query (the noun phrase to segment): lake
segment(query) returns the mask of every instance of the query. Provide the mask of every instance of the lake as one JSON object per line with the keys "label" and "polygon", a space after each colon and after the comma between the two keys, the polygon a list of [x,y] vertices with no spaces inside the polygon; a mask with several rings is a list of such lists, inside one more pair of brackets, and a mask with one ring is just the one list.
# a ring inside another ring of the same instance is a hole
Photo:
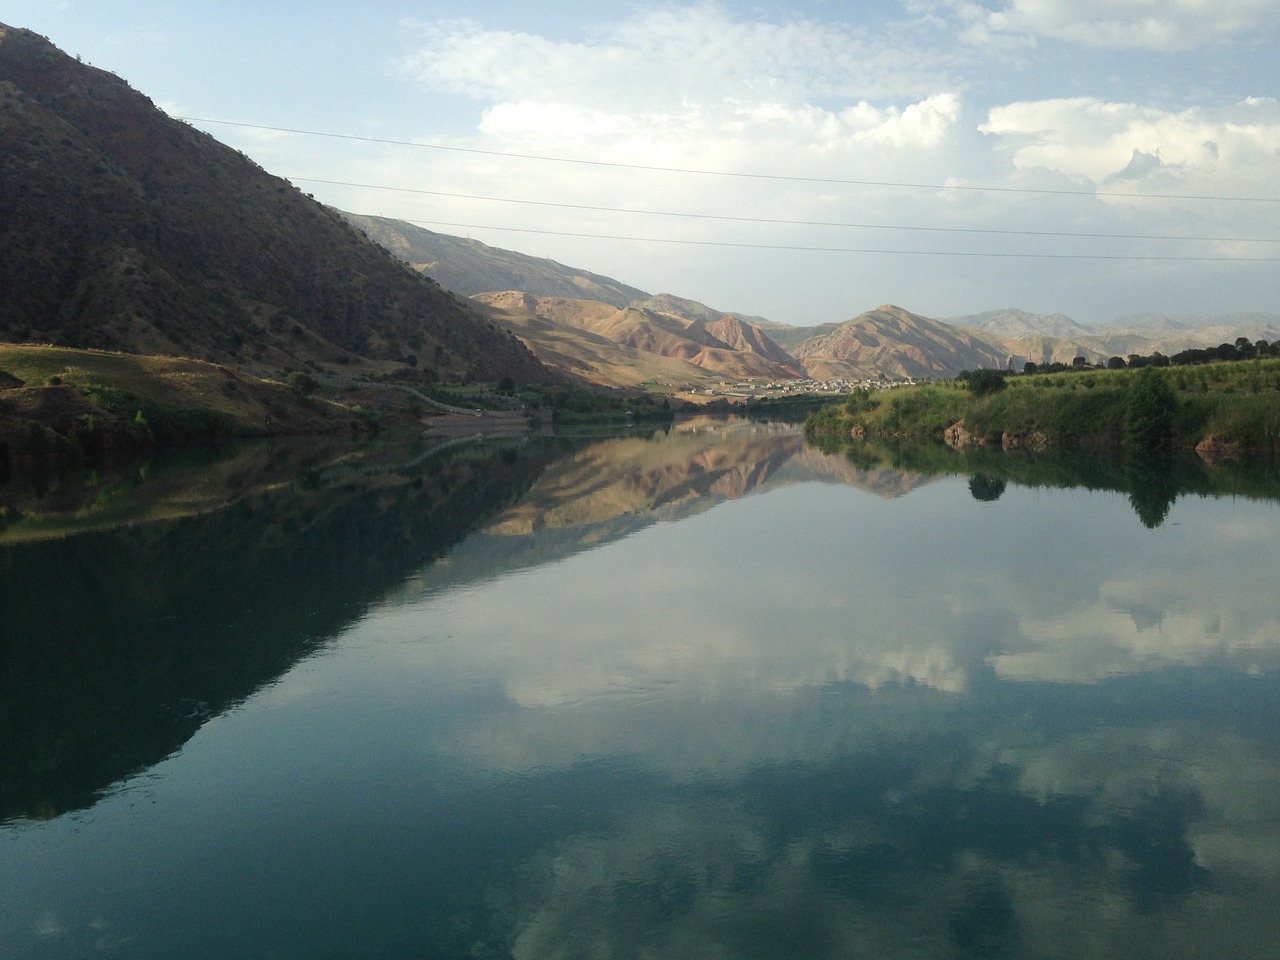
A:
{"label": "lake", "polygon": [[1280,489],[1273,472],[935,449],[815,449],[792,424],[701,420],[610,435],[435,443],[349,455],[338,448],[261,445],[195,460],[10,484],[0,543],[0,649],[0,958],[701,958],[1280,957]]}

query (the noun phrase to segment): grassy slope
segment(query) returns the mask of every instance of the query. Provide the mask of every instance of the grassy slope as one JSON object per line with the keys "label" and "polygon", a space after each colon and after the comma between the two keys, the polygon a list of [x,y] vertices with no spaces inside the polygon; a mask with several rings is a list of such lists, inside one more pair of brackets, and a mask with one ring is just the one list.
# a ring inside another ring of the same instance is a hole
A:
{"label": "grassy slope", "polygon": [[0,391],[0,437],[17,449],[24,450],[31,436],[31,421],[39,423],[65,439],[68,431],[66,416],[83,425],[85,415],[92,417],[95,428],[110,431],[108,445],[137,446],[157,441],[178,442],[215,436],[261,436],[271,434],[320,434],[345,429],[360,417],[356,411],[316,398],[304,398],[280,383],[253,378],[217,364],[194,360],[44,346],[0,344],[0,369],[25,383],[25,387]]}
{"label": "grassy slope", "polygon": [[[1123,439],[1125,403],[1135,370],[1096,371],[1010,377],[1005,390],[979,398],[953,382],[875,393],[832,406],[811,418],[807,428],[812,435],[846,435],[855,430],[874,436],[937,437],[958,421],[978,441],[999,442],[1004,433],[1023,438],[1039,433],[1048,444],[1119,445]],[[1280,360],[1253,361],[1167,368],[1161,372],[1177,396],[1173,427],[1174,446],[1190,449],[1209,437],[1256,451],[1274,450],[1280,433]]]}

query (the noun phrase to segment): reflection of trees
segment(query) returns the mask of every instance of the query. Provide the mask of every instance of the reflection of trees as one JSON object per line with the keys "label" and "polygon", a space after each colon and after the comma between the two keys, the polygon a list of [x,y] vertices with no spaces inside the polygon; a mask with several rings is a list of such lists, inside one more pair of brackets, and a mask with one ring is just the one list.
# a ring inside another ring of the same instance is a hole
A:
{"label": "reflection of trees", "polygon": [[1129,493],[1129,501],[1145,527],[1152,529],[1160,526],[1166,518],[1179,492],[1172,462],[1168,457],[1157,454],[1135,453],[1127,458],[1125,464],[1125,480]]}
{"label": "reflection of trees", "polygon": [[1072,488],[1126,492],[1142,523],[1149,528],[1160,526],[1178,496],[1192,493],[1209,496],[1236,495],[1280,501],[1280,481],[1274,461],[1251,460],[1215,464],[1212,468],[1193,455],[1134,451],[1127,454],[1060,448],[1034,452],[978,446],[956,450],[942,444],[822,439],[814,445],[828,454],[843,451],[849,460],[864,470],[889,467],[926,476],[968,474],[971,494],[978,500],[998,499],[1008,483],[1031,487]]}
{"label": "reflection of trees", "polygon": [[1006,481],[995,478],[987,474],[979,472],[972,475],[969,480],[969,490],[974,499],[979,501],[990,502],[997,501],[1006,489]]}
{"label": "reflection of trees", "polygon": [[410,473],[330,485],[298,483],[209,513],[169,522],[140,525],[0,549],[0,620],[4,633],[0,701],[0,816],[50,815],[93,802],[94,792],[174,751],[208,719],[270,681],[360,615],[364,607],[401,582],[406,572],[432,560],[529,486],[543,464],[529,457],[502,463],[498,451],[478,449],[425,462]]}

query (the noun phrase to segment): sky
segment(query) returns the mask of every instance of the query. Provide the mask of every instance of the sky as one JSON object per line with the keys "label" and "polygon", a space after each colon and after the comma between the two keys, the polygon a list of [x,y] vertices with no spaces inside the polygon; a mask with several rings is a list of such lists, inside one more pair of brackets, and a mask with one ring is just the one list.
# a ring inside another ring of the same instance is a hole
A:
{"label": "sky", "polygon": [[654,293],[673,293],[714,307],[797,325],[839,322],[887,302],[944,320],[1004,307],[1067,315],[1087,325],[1141,312],[1176,316],[1280,310],[1280,0],[874,0],[850,5],[822,0],[641,3],[383,0],[168,2],[149,0],[6,0],[0,20],[43,34],[65,51],[125,79],[171,115],[185,119],[321,200],[350,212],[391,217],[606,275]]}

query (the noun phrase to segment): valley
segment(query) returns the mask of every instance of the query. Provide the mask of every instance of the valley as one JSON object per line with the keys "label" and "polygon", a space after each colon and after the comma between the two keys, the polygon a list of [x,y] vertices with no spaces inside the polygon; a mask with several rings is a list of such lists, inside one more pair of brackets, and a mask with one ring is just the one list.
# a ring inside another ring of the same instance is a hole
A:
{"label": "valley", "polygon": [[[537,397],[581,390],[616,399],[619,413],[646,393],[671,410],[801,395],[836,395],[952,378],[963,371],[1108,360],[1233,342],[1280,339],[1280,315],[1263,313],[1194,318],[1131,317],[1104,328],[1011,308],[939,320],[888,302],[842,321],[795,327],[671,293],[653,293],[614,278],[389,218],[364,216],[327,207],[208,135],[172,118],[117,76],[78,62],[30,31],[0,26],[0,183],[0,343],[99,353],[80,362],[63,354],[53,368],[35,376],[16,352],[0,358],[0,430],[8,451],[37,447],[37,426],[54,445],[69,443],[74,424],[94,423],[100,443],[128,446],[147,442],[139,423],[173,405],[155,376],[133,382],[133,393],[104,406],[105,393],[74,371],[101,366],[103,356],[138,357],[133,369],[158,370],[180,358],[222,381],[217,391],[195,390],[182,399],[187,435],[361,431],[369,412],[336,391],[299,407],[286,381],[395,383],[421,390],[449,387],[475,393],[505,384]],[[239,392],[259,398],[228,413],[226,401]]]}

